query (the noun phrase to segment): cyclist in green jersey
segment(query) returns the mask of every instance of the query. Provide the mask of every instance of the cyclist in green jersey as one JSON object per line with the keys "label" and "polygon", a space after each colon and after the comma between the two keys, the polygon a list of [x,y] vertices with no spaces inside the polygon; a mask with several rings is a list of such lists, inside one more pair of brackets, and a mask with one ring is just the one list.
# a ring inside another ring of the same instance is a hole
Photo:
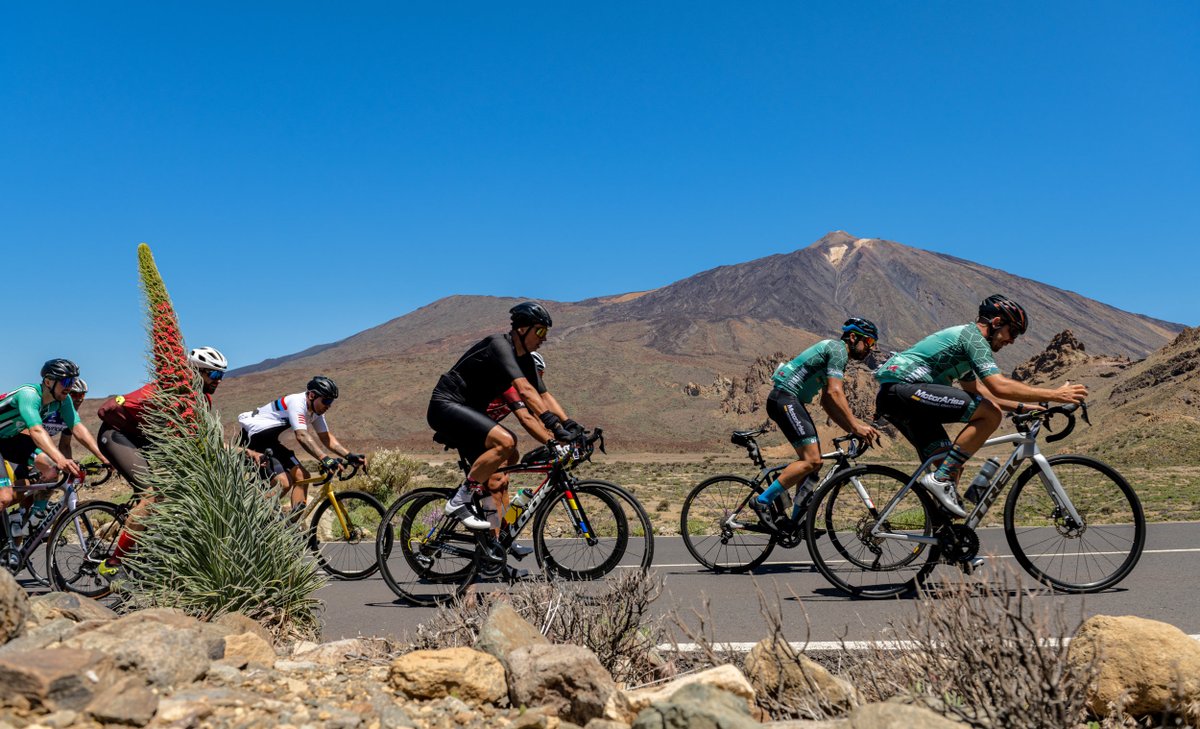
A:
{"label": "cyclist in green jersey", "polygon": [[[950,448],[936,472],[924,475],[918,482],[936,497],[945,510],[958,517],[967,516],[957,492],[957,481],[967,460],[1000,425],[1004,411],[1024,412],[1024,403],[1044,402],[1075,403],[1084,401],[1088,392],[1083,385],[1067,383],[1056,389],[1032,387],[1002,375],[992,356],[1026,331],[1029,322],[1024,308],[1003,295],[992,295],[979,304],[977,322],[948,328],[930,335],[906,351],[896,353],[877,370],[875,376],[881,386],[876,403],[878,413],[892,422],[917,450],[923,461],[943,449]],[[954,422],[967,423],[952,444],[943,424]],[[962,389],[949,385],[957,379]]]}
{"label": "cyclist in green jersey", "polygon": [[777,479],[750,504],[761,522],[774,529],[778,528],[768,507],[772,501],[794,486],[817,474],[822,465],[817,432],[805,405],[811,402],[817,392],[822,391],[821,404],[837,424],[849,432],[871,443],[879,438],[879,432],[853,415],[843,390],[844,372],[850,358],[861,361],[869,355],[878,338],[878,328],[870,321],[855,317],[844,322],[841,340],[825,339],[810,347],[790,361],[779,365],[773,376],[773,388],[767,400],[767,412],[796,451],[799,459],[782,470]]}
{"label": "cyclist in green jersey", "polygon": [[[27,480],[35,470],[48,480],[57,479],[59,470],[65,470],[77,478],[83,475],[79,465],[58,449],[43,423],[48,419],[61,420],[62,427],[107,465],[108,461],[100,452],[97,443],[85,425],[80,421],[70,395],[79,377],[79,367],[67,359],[51,359],[44,364],[41,371],[42,381],[36,384],[27,384],[0,396],[0,458],[16,465],[15,474],[18,480]],[[15,496],[12,487],[0,489],[0,509],[13,503]]]}

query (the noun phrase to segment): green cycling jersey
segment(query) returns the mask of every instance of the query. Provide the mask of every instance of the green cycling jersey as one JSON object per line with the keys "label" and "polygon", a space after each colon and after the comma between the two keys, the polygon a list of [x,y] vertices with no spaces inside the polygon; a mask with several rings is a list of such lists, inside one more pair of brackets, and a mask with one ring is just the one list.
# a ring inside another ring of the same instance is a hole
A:
{"label": "green cycling jersey", "polygon": [[0,397],[0,438],[10,438],[29,428],[43,424],[44,420],[52,414],[57,413],[66,429],[70,431],[79,421],[72,399],[68,397],[61,402],[52,400],[43,406],[42,400],[43,392],[41,384],[26,384]]}
{"label": "green cycling jersey", "polygon": [[992,349],[975,324],[966,324],[945,329],[928,336],[909,349],[895,354],[876,371],[875,376],[880,383],[924,383],[948,385],[955,380],[968,381],[990,377],[1001,372],[994,359]]}
{"label": "green cycling jersey", "polygon": [[790,393],[803,403],[810,403],[817,392],[823,388],[829,378],[843,379],[849,356],[848,346],[843,340],[825,339],[808,348],[793,359],[780,365],[773,374],[773,387]]}

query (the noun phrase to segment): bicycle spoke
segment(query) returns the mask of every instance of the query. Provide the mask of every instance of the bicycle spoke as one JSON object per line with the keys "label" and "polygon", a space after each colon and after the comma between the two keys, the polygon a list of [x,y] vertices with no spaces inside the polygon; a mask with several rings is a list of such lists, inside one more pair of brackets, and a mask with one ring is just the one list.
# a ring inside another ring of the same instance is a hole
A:
{"label": "bicycle spoke", "polygon": [[761,564],[769,555],[775,544],[775,538],[772,532],[759,522],[757,515],[748,505],[749,499],[756,497],[758,492],[749,481],[735,476],[722,476],[709,479],[694,488],[685,500],[681,514],[680,529],[687,549],[701,565],[718,572],[724,571],[739,572],[749,570]]}

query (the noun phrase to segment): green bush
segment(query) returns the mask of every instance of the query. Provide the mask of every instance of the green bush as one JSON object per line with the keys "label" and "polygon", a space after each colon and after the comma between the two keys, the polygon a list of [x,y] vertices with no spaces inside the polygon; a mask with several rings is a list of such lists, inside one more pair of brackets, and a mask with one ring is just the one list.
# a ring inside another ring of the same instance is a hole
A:
{"label": "green bush", "polygon": [[386,506],[392,499],[408,490],[413,479],[422,468],[422,463],[406,457],[396,450],[385,449],[376,452],[368,459],[369,473],[358,480],[359,487],[376,498]]}

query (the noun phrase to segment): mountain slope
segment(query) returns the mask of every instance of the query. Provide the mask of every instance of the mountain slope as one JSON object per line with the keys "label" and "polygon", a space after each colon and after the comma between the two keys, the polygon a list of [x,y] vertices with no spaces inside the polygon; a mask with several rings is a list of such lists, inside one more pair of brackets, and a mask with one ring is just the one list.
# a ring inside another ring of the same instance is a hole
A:
{"label": "mountain slope", "polygon": [[[758,357],[781,351],[792,355],[821,338],[835,335],[847,314],[867,315],[882,326],[882,348],[899,349],[940,328],[972,319],[976,303],[990,292],[1004,291],[1028,306],[1033,324],[1029,333],[998,356],[1006,370],[1043,349],[1052,334],[1070,327],[1097,350],[1139,358],[1169,342],[1181,326],[1124,312],[1075,294],[966,261],[881,240],[857,239],[839,230],[805,249],[704,272],[656,290],[568,303],[548,302],[556,323],[543,352],[551,363],[546,382],[562,403],[582,422],[606,426],[617,449],[641,451],[723,450],[728,430],[761,416],[725,407],[710,384],[742,374]],[[433,449],[424,413],[436,380],[473,341],[507,326],[507,310],[517,299],[453,295],[342,340],[232,372],[217,397],[226,420],[282,394],[301,390],[309,377],[319,372],[336,378],[344,395],[329,416],[339,436],[358,449],[391,444],[421,450]]]}

